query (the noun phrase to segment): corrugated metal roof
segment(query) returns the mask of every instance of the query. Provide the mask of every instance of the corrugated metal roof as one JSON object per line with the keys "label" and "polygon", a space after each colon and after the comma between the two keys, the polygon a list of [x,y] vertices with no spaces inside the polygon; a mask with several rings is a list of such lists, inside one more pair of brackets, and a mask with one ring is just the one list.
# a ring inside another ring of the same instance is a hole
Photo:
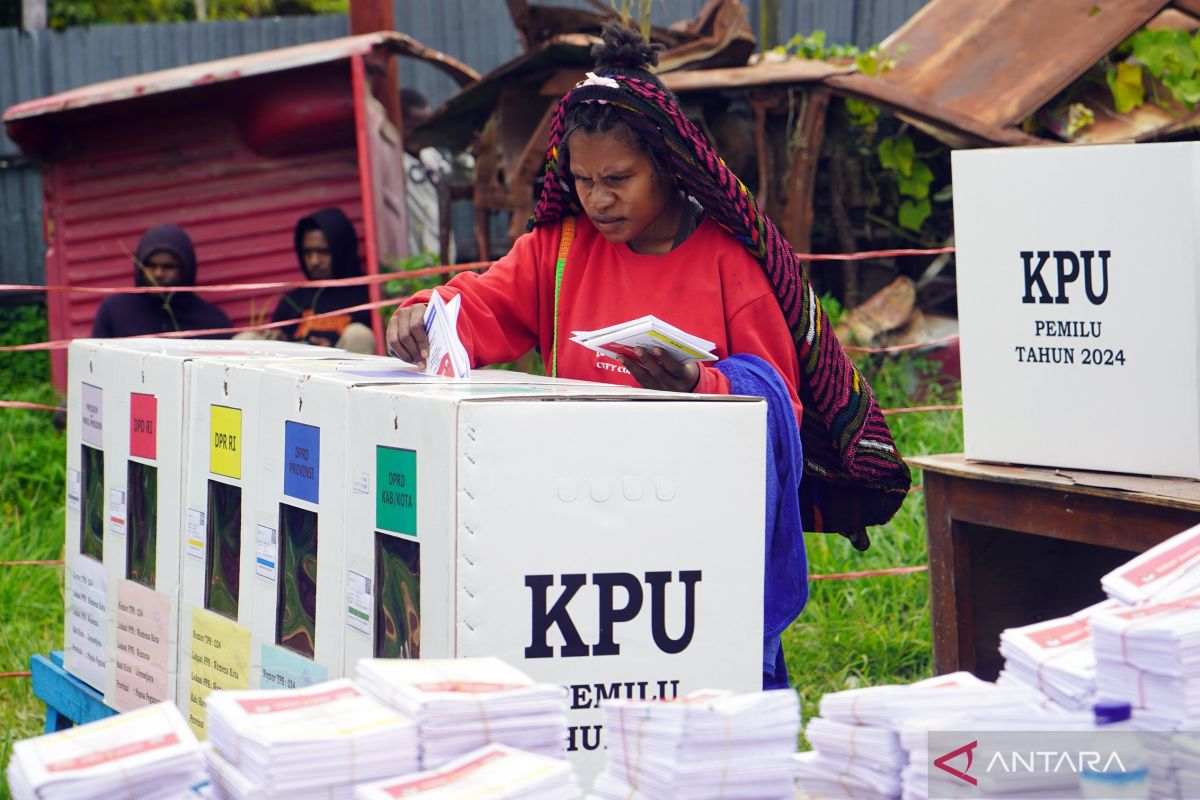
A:
{"label": "corrugated metal roof", "polygon": [[453,58],[424,46],[409,36],[393,32],[380,32],[289,47],[137,75],[85,86],[19,104],[7,110],[3,118],[6,123],[59,112],[183,89],[339,60],[381,49],[405,53],[434,63],[464,83],[479,78],[475,71]]}
{"label": "corrugated metal roof", "polygon": [[977,0],[933,0],[882,43],[885,48],[900,57],[895,68],[882,74],[878,81],[900,89],[929,108],[946,109],[985,126],[1014,126],[1028,117],[1169,4],[1169,0]]}

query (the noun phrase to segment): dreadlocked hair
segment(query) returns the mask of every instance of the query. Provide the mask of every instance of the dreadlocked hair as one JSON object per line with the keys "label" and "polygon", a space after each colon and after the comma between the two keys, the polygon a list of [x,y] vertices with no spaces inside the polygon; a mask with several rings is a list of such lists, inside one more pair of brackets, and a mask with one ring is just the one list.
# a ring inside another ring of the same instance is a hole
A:
{"label": "dreadlocked hair", "polygon": [[[657,173],[670,185],[677,185],[677,179],[670,167],[661,130],[656,125],[648,124],[643,114],[618,103],[580,103],[571,108],[563,117],[557,138],[560,159],[564,173],[570,172],[569,137],[576,132],[592,134],[604,133],[614,135],[647,155]],[[657,65],[659,54],[664,48],[662,44],[644,42],[639,32],[616,22],[609,22],[603,28],[602,41],[591,49],[597,74],[607,77],[631,78],[654,86],[666,94],[671,94],[648,69]]]}

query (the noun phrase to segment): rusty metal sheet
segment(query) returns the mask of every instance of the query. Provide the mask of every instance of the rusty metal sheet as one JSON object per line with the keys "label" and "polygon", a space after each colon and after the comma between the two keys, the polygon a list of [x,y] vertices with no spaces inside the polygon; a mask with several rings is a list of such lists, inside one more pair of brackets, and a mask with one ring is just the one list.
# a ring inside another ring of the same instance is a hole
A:
{"label": "rusty metal sheet", "polygon": [[829,76],[824,82],[837,91],[878,104],[906,118],[919,122],[921,128],[953,148],[986,145],[1028,145],[1045,144],[1046,140],[1035,137],[1015,128],[983,123],[954,109],[938,105],[908,91],[904,87],[859,73]]}
{"label": "rusty metal sheet", "polygon": [[522,82],[537,83],[530,91],[536,94],[546,79],[562,68],[578,67],[580,76],[593,64],[590,48],[600,40],[588,34],[563,34],[550,40],[497,68],[449,99],[436,110],[430,119],[411,133],[411,140],[418,146],[437,144],[457,149],[467,146],[475,132],[482,130],[488,119],[499,106],[502,87]]}
{"label": "rusty metal sheet", "polygon": [[659,76],[667,88],[677,93],[763,86],[810,83],[821,81],[831,76],[853,73],[853,68],[822,61],[795,58],[784,61],[767,61],[750,66],[718,69],[692,70],[665,73]]}
{"label": "rusty metal sheet", "polygon": [[137,75],[90,85],[12,106],[3,114],[5,124],[17,121],[70,110],[162,93],[349,58],[378,49],[418,58],[444,70],[462,86],[478,79],[478,73],[458,60],[425,46],[408,36],[394,32],[379,32],[358,36],[346,37]]}
{"label": "rusty metal sheet", "polygon": [[883,47],[900,58],[896,67],[880,75],[880,82],[902,89],[931,109],[946,109],[985,126],[1005,127],[1019,124],[1169,4],[1169,0],[972,0],[933,0],[883,42]]}

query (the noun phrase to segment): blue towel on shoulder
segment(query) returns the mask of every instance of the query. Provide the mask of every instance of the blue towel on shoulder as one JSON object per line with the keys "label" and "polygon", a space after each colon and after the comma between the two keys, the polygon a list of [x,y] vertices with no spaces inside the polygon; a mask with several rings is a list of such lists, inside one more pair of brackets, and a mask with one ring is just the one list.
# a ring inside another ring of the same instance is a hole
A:
{"label": "blue towel on shoulder", "polygon": [[764,622],[764,689],[787,687],[788,679],[779,636],[802,611],[808,597],[807,564],[798,498],[798,489],[803,467],[803,455],[795,413],[787,386],[774,368],[760,357],[738,353],[715,364],[730,381],[732,394],[763,397],[768,403],[767,422]]}

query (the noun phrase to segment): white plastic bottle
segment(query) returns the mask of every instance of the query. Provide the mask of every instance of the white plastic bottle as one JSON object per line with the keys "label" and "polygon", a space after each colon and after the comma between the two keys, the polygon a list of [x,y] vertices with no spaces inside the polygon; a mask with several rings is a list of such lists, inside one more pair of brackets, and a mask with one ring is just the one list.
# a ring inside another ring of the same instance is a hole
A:
{"label": "white plastic bottle", "polygon": [[[1079,776],[1081,797],[1088,798],[1150,798],[1150,778],[1146,750],[1132,728],[1130,703],[1122,701],[1100,701],[1094,707],[1095,734],[1089,749],[1102,755],[1096,770],[1084,764]],[[1108,757],[1115,752],[1119,756],[1120,766]]]}

